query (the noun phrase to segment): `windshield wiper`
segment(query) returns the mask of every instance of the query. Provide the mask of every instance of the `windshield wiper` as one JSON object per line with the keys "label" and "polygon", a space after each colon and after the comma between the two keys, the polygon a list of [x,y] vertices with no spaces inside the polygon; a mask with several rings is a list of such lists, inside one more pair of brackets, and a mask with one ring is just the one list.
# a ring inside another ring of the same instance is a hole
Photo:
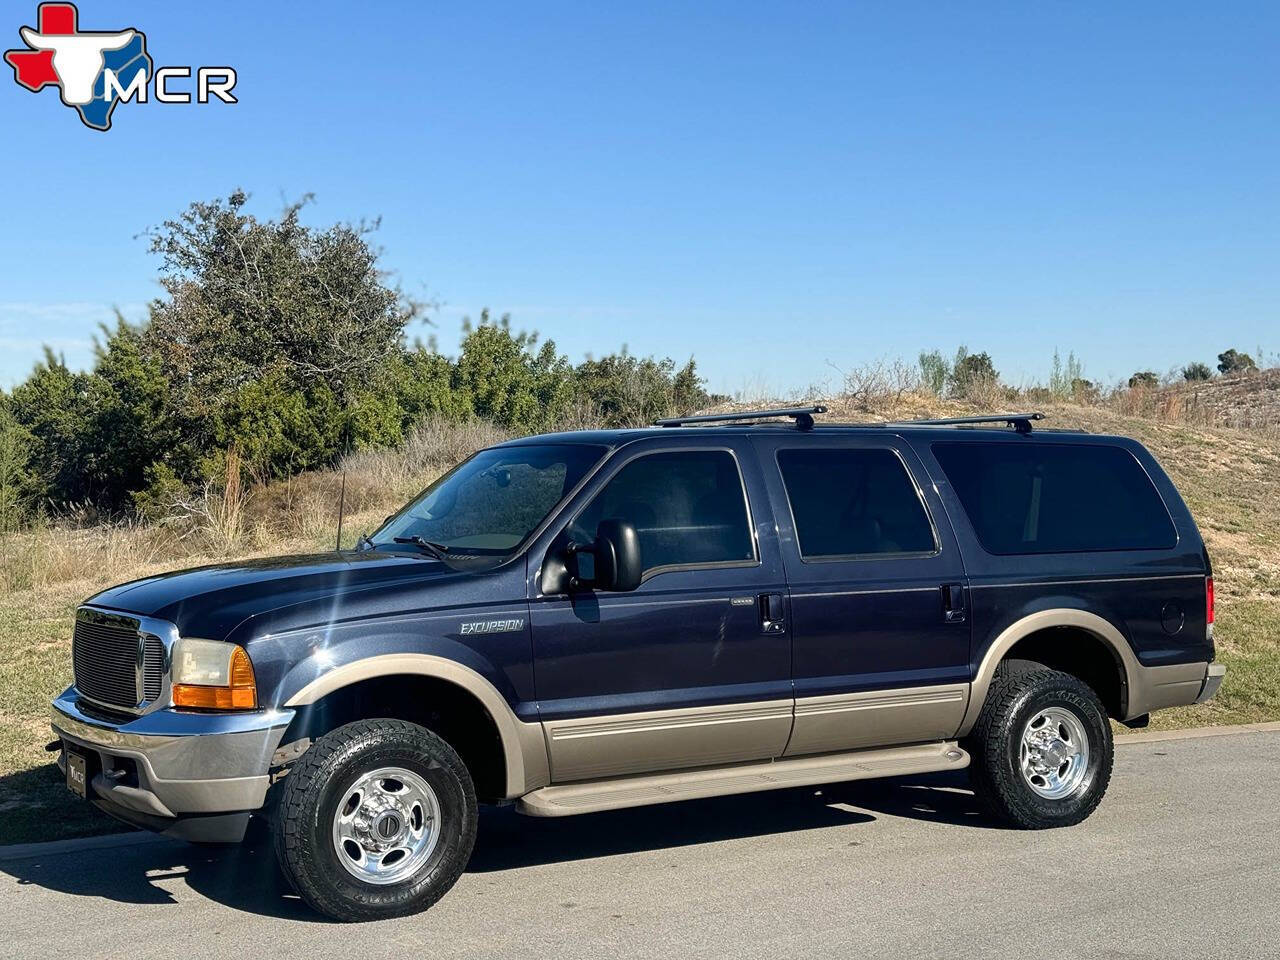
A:
{"label": "windshield wiper", "polygon": [[394,542],[404,544],[411,544],[429,553],[436,559],[444,561],[449,550],[448,546],[430,541],[415,535],[407,537],[394,537]]}

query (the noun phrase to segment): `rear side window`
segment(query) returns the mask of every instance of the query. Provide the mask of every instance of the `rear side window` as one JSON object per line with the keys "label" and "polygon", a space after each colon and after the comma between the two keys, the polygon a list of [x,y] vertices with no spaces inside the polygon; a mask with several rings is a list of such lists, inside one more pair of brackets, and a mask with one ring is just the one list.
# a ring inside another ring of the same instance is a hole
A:
{"label": "rear side window", "polygon": [[795,449],[778,451],[778,461],[796,529],[800,552],[805,560],[825,560],[878,555],[934,553],[937,547],[934,531],[917,490],[901,459],[890,449]]}
{"label": "rear side window", "polygon": [[585,540],[593,536],[601,519],[622,519],[634,524],[638,534],[644,571],[683,565],[704,565],[755,561],[755,549],[747,514],[745,493],[736,460],[727,451],[684,451],[645,455],[622,467],[573,524],[572,534]]}
{"label": "rear side window", "polygon": [[1176,545],[1176,532],[1168,512],[1146,472],[1130,452],[1116,446],[1027,443],[950,442],[932,444],[932,451],[956,492],[984,548],[992,554],[1009,555],[1118,550],[1163,549]]}

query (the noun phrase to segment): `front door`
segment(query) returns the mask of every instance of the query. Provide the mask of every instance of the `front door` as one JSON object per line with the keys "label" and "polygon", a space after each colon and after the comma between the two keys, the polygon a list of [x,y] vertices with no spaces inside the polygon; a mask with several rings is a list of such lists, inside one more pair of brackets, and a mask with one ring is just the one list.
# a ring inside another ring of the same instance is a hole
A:
{"label": "front door", "polygon": [[567,541],[590,542],[601,519],[623,519],[638,530],[644,574],[640,588],[627,594],[585,590],[543,595],[537,569],[530,581],[536,695],[547,738],[553,783],[780,757],[792,723],[790,644],[784,609],[785,584],[762,476],[746,440],[713,443],[677,437],[642,441],[624,448],[567,510],[568,520],[544,544],[552,558]]}
{"label": "front door", "polygon": [[939,499],[910,445],[892,435],[864,437],[815,433],[755,438],[779,526],[780,547],[791,591],[791,623],[796,701],[794,730],[786,752],[790,756],[945,739],[957,731],[967,706],[969,673],[968,587],[958,547]]}

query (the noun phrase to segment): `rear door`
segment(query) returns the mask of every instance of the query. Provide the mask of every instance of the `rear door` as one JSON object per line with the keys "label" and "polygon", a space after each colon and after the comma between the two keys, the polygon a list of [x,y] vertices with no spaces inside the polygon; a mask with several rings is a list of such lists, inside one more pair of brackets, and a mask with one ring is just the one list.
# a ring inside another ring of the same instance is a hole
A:
{"label": "rear door", "polygon": [[621,449],[568,509],[559,529],[531,559],[554,558],[565,541],[590,542],[601,519],[624,519],[637,527],[645,575],[639,589],[628,593],[583,590],[544,594],[540,576],[531,577],[530,603],[536,690],[555,782],[774,758],[782,754],[792,725],[790,642],[783,611],[785,584],[763,478],[749,443],[743,436],[709,436],[646,439]]}
{"label": "rear door", "polygon": [[789,583],[794,681],[796,700],[794,727],[786,756],[946,739],[958,729],[967,706],[970,636],[967,581],[958,547],[942,506],[914,451],[899,436],[814,432],[755,437],[778,525],[779,545]]}

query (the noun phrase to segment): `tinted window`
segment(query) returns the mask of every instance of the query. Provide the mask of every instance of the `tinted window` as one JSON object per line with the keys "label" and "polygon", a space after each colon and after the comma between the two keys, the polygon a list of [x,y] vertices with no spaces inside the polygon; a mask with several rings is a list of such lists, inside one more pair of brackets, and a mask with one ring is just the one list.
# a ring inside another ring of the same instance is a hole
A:
{"label": "tinted window", "polygon": [[598,446],[569,444],[531,444],[482,450],[434,483],[371,537],[376,545],[394,545],[394,538],[418,536],[464,554],[500,556],[517,548],[601,458],[606,450]]}
{"label": "tinted window", "polygon": [[1030,443],[936,443],[931,447],[960,499],[983,546],[991,553],[1007,555],[1110,550],[1172,548],[1177,536],[1167,510],[1148,476],[1130,452],[1115,446]]}
{"label": "tinted window", "polygon": [[586,540],[592,538],[601,519],[623,519],[633,524],[638,532],[644,570],[674,565],[705,564],[755,560],[755,552],[747,515],[744,490],[735,459],[724,451],[690,451],[647,455],[621,468],[574,523],[573,537]]}
{"label": "tinted window", "polygon": [[937,548],[932,526],[915,487],[901,459],[889,449],[810,449],[779,451],[778,460],[796,528],[800,551],[806,560],[882,554],[933,553]]}

